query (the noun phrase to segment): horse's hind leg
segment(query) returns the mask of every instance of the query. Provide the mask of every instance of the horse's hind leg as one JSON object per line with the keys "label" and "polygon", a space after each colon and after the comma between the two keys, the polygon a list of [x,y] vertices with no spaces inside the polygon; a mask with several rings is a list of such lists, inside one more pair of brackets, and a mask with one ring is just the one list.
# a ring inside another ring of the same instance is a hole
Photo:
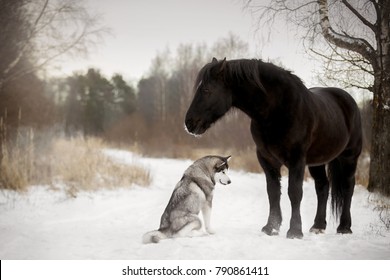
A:
{"label": "horse's hind leg", "polygon": [[329,169],[330,177],[332,188],[332,207],[334,212],[336,212],[336,215],[340,215],[340,223],[337,229],[337,233],[347,234],[348,233],[352,233],[351,226],[351,212],[350,214],[351,203],[355,182],[355,174],[357,162],[357,157],[347,157],[345,152],[329,164]]}
{"label": "horse's hind leg", "polygon": [[310,232],[319,233],[324,233],[327,224],[326,221],[326,213],[327,203],[329,192],[329,183],[324,165],[319,166],[309,167],[309,171],[315,182],[315,186],[317,197],[318,204],[317,205],[317,210],[313,226],[311,227]]}
{"label": "horse's hind leg", "polygon": [[340,161],[342,165],[342,169],[345,177],[345,190],[343,191],[343,195],[342,210],[340,218],[340,223],[337,229],[337,233],[347,234],[348,233],[352,233],[351,226],[351,215],[350,211],[352,198],[354,190],[355,182],[355,174],[357,162],[357,159],[345,159],[341,158]]}

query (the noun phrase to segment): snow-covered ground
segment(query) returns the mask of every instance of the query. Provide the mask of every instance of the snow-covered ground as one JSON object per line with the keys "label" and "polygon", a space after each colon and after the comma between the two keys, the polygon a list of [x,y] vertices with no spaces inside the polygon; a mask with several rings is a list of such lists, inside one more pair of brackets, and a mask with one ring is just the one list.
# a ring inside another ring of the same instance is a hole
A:
{"label": "snow-covered ground", "polygon": [[[390,259],[390,232],[386,231],[374,207],[370,194],[362,187],[356,187],[352,205],[353,235],[340,235],[335,233],[337,224],[331,214],[328,214],[328,227],[325,234],[317,235],[309,233],[315,214],[316,199],[313,181],[304,182],[304,197],[301,206],[304,238],[300,240],[291,240],[286,238],[290,215],[290,203],[287,195],[286,178],[282,182],[282,208],[284,220],[279,236],[268,236],[259,231],[266,222],[268,215],[268,201],[266,192],[264,175],[234,171],[229,172],[232,184],[225,186],[218,185],[214,196],[212,218],[212,225],[217,234],[200,237],[163,240],[160,244],[142,244],[141,239],[144,233],[158,228],[160,217],[168,201],[174,186],[181,177],[183,172],[191,162],[182,160],[143,158],[137,158],[152,171],[153,181],[149,188],[137,187],[79,193],[76,198],[70,198],[63,192],[42,186],[32,187],[28,193],[21,194],[5,191],[0,192],[0,259],[205,259]],[[133,162],[133,154],[117,150],[105,150],[107,154],[124,164]]]}

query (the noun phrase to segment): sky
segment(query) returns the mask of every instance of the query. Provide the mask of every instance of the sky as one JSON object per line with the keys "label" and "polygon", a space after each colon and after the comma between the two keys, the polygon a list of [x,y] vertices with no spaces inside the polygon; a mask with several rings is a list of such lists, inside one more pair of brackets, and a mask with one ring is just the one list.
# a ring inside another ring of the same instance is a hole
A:
{"label": "sky", "polygon": [[244,0],[112,0],[85,0],[90,12],[102,15],[102,24],[111,30],[111,35],[106,36],[103,43],[91,51],[87,58],[70,59],[61,64],[61,74],[70,74],[74,71],[84,71],[92,66],[101,70],[103,74],[108,75],[119,73],[129,80],[138,80],[146,75],[152,60],[158,52],[162,52],[167,48],[174,52],[180,44],[196,43],[205,43],[210,46],[219,39],[227,36],[230,32],[240,37],[243,41],[248,43],[252,58],[260,58],[264,60],[279,61],[284,66],[299,76],[310,86],[313,76],[310,62],[294,32],[287,31],[285,24],[281,21],[274,24],[272,32],[267,28],[259,28],[255,17],[244,8]]}

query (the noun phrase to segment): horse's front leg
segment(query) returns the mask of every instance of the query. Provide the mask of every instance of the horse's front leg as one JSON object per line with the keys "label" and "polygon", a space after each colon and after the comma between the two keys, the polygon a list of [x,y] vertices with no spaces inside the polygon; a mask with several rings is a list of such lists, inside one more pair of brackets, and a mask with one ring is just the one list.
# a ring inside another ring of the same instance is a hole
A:
{"label": "horse's front leg", "polygon": [[280,181],[281,177],[280,172],[280,165],[271,163],[265,159],[258,153],[258,159],[266,175],[267,191],[269,202],[269,215],[267,224],[261,230],[268,235],[277,235],[279,231],[282,220],[281,208],[280,207],[281,186]]}
{"label": "horse's front leg", "polygon": [[287,238],[302,238],[303,236],[302,229],[302,225],[300,211],[300,206],[303,194],[303,190],[302,190],[305,167],[304,161],[303,160],[289,166],[289,176],[288,195],[290,199],[292,211],[291,213],[290,228],[287,233]]}

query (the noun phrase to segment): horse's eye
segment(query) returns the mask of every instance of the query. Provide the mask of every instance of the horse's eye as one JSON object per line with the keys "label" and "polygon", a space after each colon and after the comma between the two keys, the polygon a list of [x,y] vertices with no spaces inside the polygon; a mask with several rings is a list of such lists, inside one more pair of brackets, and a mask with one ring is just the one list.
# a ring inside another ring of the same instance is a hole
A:
{"label": "horse's eye", "polygon": [[207,88],[205,88],[204,87],[203,92],[207,94],[211,93],[211,91]]}

